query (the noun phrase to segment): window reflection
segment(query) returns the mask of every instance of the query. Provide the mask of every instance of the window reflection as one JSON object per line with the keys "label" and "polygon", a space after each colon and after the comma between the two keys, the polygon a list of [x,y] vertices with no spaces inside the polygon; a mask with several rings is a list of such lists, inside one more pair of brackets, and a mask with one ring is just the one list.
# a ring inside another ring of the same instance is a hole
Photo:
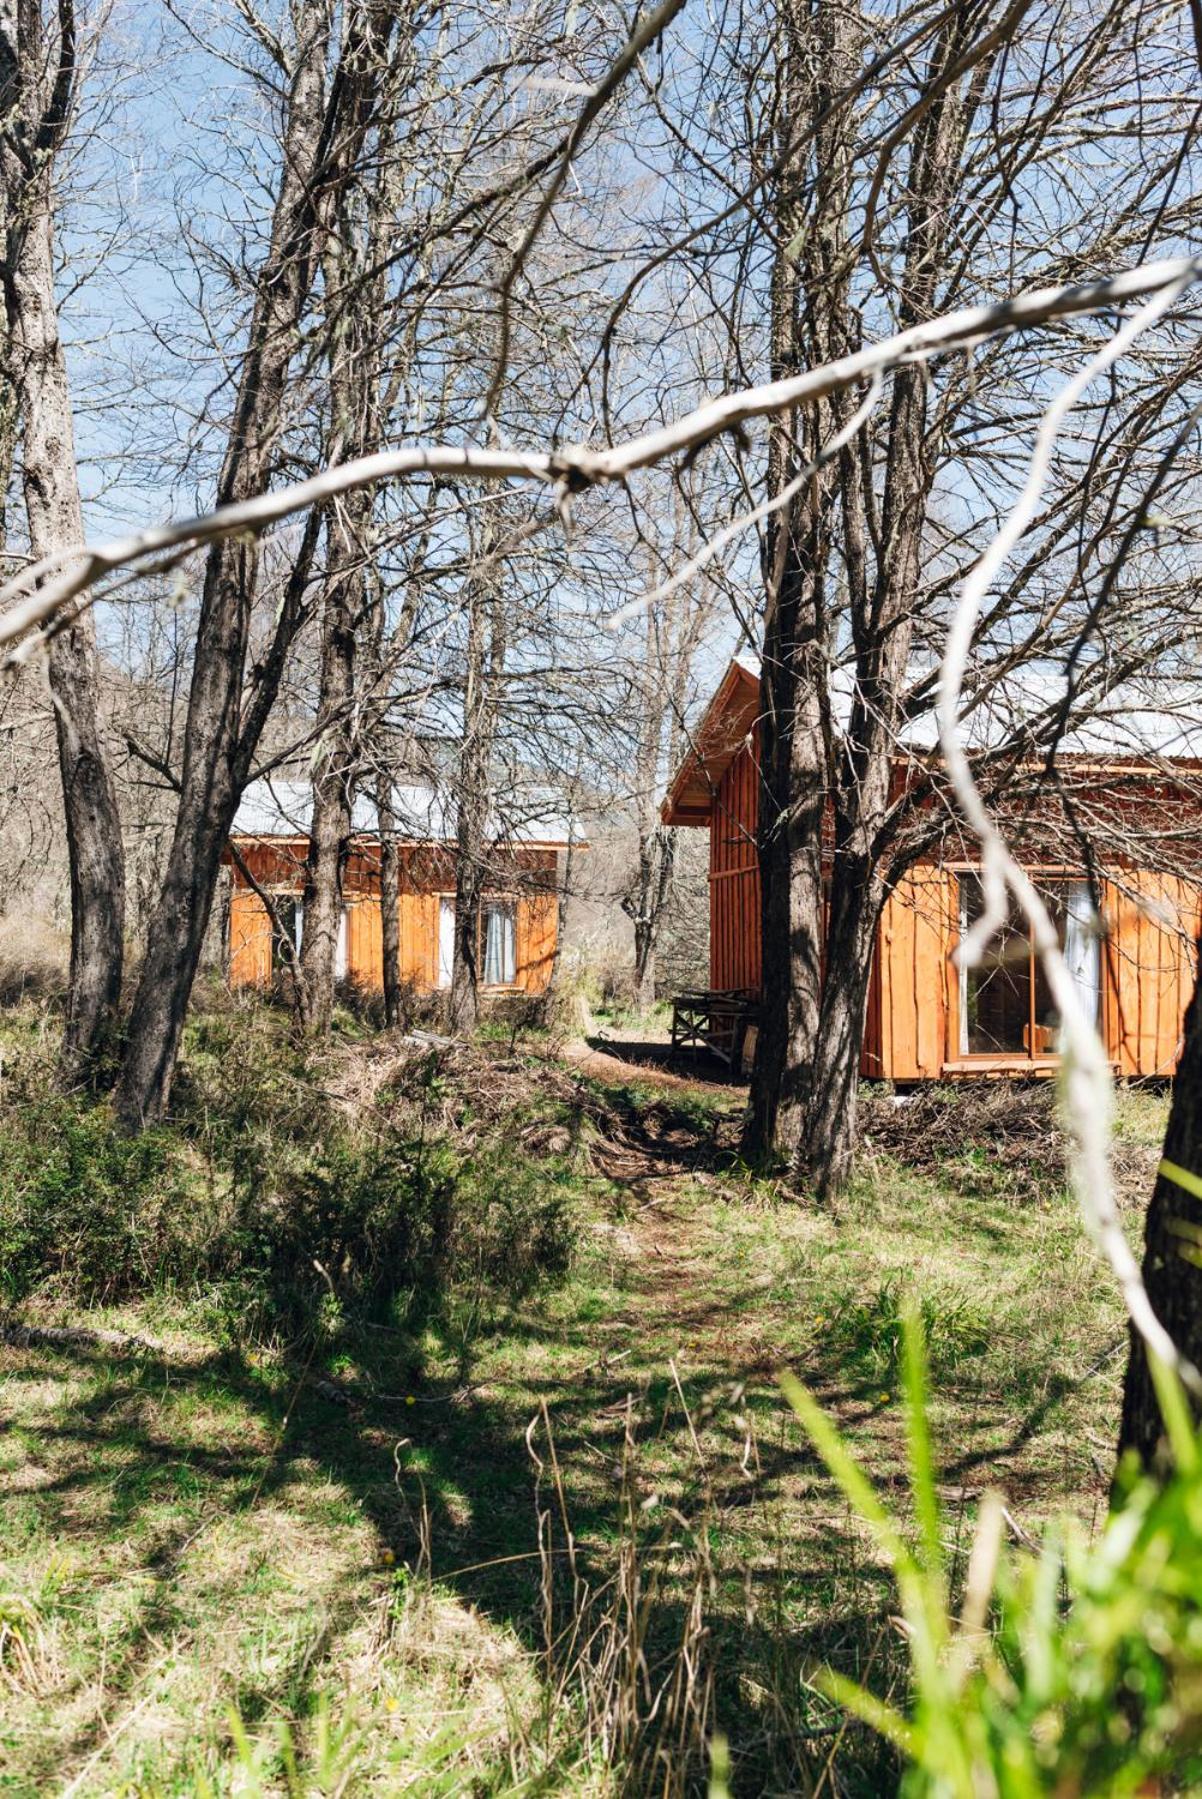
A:
{"label": "window reflection", "polygon": [[[961,1054],[1035,1057],[1057,1054],[1060,1022],[1043,969],[1035,955],[1026,922],[1013,901],[1006,922],[991,941],[978,965],[961,973]],[[1088,1014],[1097,1021],[1100,983],[1099,941],[1087,883],[1051,880],[1040,884],[1040,890],[1057,930],[1059,941]],[[961,930],[966,933],[984,912],[982,881],[974,874],[960,876]]]}

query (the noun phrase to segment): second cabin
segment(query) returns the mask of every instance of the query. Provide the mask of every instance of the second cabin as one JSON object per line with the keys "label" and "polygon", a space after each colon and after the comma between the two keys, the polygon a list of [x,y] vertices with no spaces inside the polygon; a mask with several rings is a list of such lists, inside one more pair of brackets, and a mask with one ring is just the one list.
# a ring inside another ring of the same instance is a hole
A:
{"label": "second cabin", "polygon": [[[226,942],[228,976],[232,986],[269,985],[286,965],[284,930],[299,948],[305,863],[308,854],[311,790],[306,782],[262,782],[248,786],[237,814],[225,858],[230,877]],[[489,847],[484,888],[477,920],[479,981],[486,994],[543,994],[550,981],[557,951],[561,854],[579,844],[570,821],[548,815],[514,821]],[[435,790],[407,786],[396,791],[401,978],[419,992],[450,987],[454,947],[456,894],[454,822]],[[381,846],[374,810],[363,800],[356,802],[353,835],[343,874],[343,902],[335,975],[369,993],[383,990]]]}
{"label": "second cabin", "polygon": [[[861,1066],[863,1075],[902,1083],[979,1075],[1053,1074],[1057,1066],[1057,1020],[1047,984],[1022,922],[1015,917],[980,966],[960,972],[952,956],[962,936],[981,911],[981,877],[970,859],[918,862],[893,890],[883,909],[870,985]],[[1192,881],[1148,867],[1124,865],[1102,883],[1101,917],[1097,918],[1083,869],[1035,859],[1026,865],[1050,904],[1078,990],[1094,1015],[1117,1074],[1127,1077],[1171,1076],[1180,1057],[1184,1013],[1193,991],[1202,905],[1202,889]],[[759,683],[757,671],[736,660],[713,698],[663,806],[665,824],[706,828],[709,835],[710,992],[684,996],[685,1042],[723,1046],[738,1059],[728,1028],[741,1003],[758,999],[761,989],[761,904],[757,841],[759,793]],[[1124,769],[1131,807],[1164,786],[1163,767]]]}

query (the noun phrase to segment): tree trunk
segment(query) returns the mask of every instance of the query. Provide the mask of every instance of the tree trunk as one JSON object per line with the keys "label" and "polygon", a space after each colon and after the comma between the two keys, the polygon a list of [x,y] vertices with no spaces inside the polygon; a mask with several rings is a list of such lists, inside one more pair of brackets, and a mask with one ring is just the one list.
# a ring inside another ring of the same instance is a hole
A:
{"label": "tree trunk", "polygon": [[[1198,1197],[1162,1171],[1158,1173],[1145,1220],[1143,1277],[1153,1309],[1180,1351],[1197,1366],[1202,1366],[1202,1269],[1196,1253],[1199,1217],[1202,1213]],[[1182,1058],[1176,1075],[1164,1146],[1164,1160],[1196,1179],[1202,1178],[1202,985],[1198,983],[1186,1015]],[[1129,1326],[1129,1350],[1119,1441],[1120,1454],[1132,1450],[1147,1469],[1164,1469],[1167,1456],[1163,1424],[1142,1338]]]}
{"label": "tree trunk", "polygon": [[391,777],[385,770],[377,777],[376,796],[381,859],[380,876],[382,920],[382,969],[385,1020],[387,1028],[398,1029],[403,1022],[403,996],[400,955],[399,882],[399,860]]}
{"label": "tree trunk", "polygon": [[654,1006],[656,998],[656,971],[655,934],[648,920],[642,917],[635,922],[634,1003],[639,1013],[646,1013]]}
{"label": "tree trunk", "polygon": [[[312,1033],[327,1033],[332,1014],[343,901],[343,875],[351,844],[354,796],[361,764],[360,726],[356,705],[360,635],[368,612],[367,564],[370,551],[374,493],[369,487],[347,493],[326,515],[327,562],[319,704],[322,735],[313,783],[313,808],[304,893],[304,923],[301,954],[304,1020]],[[361,229],[352,206],[344,206],[327,260],[327,308],[337,317],[330,344],[330,401],[338,460],[365,457],[379,449],[380,323],[387,297],[379,277],[355,293],[358,280],[384,249],[382,207],[369,206],[367,229]]]}
{"label": "tree trunk", "polygon": [[[764,569],[767,599],[760,681],[760,789],[757,846],[760,873],[762,958],[759,1029],[742,1140],[742,1153],[753,1162],[794,1151],[804,1115],[821,995],[822,868],[821,835],[826,779],[821,692],[825,670],[821,594],[826,552],[823,499],[816,481],[771,516],[765,536]],[[771,380],[796,374],[801,358],[799,269],[790,250],[803,216],[786,184],[777,204],[778,243],[772,277]],[[779,134],[786,142],[796,134],[810,107],[808,10],[788,1],[780,12],[786,39],[785,108]],[[777,496],[797,472],[796,428],[810,440],[813,424],[789,416],[770,422],[768,492]]]}
{"label": "tree trunk", "polygon": [[[675,833],[643,816],[640,820],[635,884],[622,905],[632,919],[634,936],[634,1004],[643,1013],[654,1006],[656,997],[656,947],[659,925],[670,893],[675,859]],[[640,786],[654,797],[654,772],[640,778]],[[657,748],[662,726],[662,716],[656,723]]]}
{"label": "tree trunk", "polygon": [[[463,703],[463,736],[457,782],[456,877],[454,945],[449,1009],[452,1030],[469,1036],[476,1028],[479,1012],[480,903],[483,891],[488,828],[491,809],[491,774],[495,726],[494,691],[489,666],[489,637],[492,632],[492,659],[495,664],[500,640],[500,620],[493,616],[492,591],[495,571],[488,565],[482,573],[469,576],[467,603],[468,624]],[[486,566],[492,554],[492,532],[486,529],[483,550]]]}
{"label": "tree trunk", "polygon": [[[207,557],[185,732],[181,787],[174,834],[133,1008],[117,1103],[123,1125],[134,1130],[159,1117],[165,1108],[224,848],[266,711],[265,705],[243,709],[242,691],[259,562],[257,542],[223,538],[212,546]],[[322,197],[323,91],[329,23],[323,9],[312,9],[310,37],[300,46],[292,84],[270,248],[257,281],[248,352],[243,364],[235,413],[217,492],[218,506],[247,499],[267,486],[291,360],[315,269]]]}
{"label": "tree trunk", "polygon": [[870,867],[861,864],[861,878],[857,886],[849,861],[831,885],[826,943],[827,976],[824,985],[804,1139],[800,1148],[799,1167],[821,1199],[829,1199],[846,1187],[853,1173],[860,1069],[868,991],[883,899],[883,886]]}
{"label": "tree trunk", "polygon": [[[818,1025],[810,1102],[798,1148],[797,1173],[825,1200],[845,1188],[853,1173],[860,1061],[869,981],[885,887],[878,870],[890,835],[894,759],[908,674],[935,457],[928,436],[927,371],[912,365],[895,370],[875,578],[868,579],[866,468],[849,446],[838,459],[844,555],[856,652],[854,701],[833,784],[833,839],[822,1003]],[[921,122],[911,152],[908,231],[900,313],[903,326],[929,316],[942,268],[948,192],[962,139],[963,110],[954,88],[933,103]],[[834,88],[845,80],[855,54],[846,19],[829,15],[828,71]],[[815,254],[833,271],[844,257],[841,213],[832,231],[815,234]],[[934,53],[929,78],[932,85],[958,49],[963,23],[951,21]],[[840,316],[828,314],[828,332],[820,347],[823,360],[851,348]],[[824,165],[836,172],[848,163],[849,147],[841,138],[820,146]]]}
{"label": "tree trunk", "polygon": [[[0,26],[0,96],[7,118],[0,170],[5,195],[3,224],[6,257],[5,444],[10,455],[14,405],[23,425],[22,472],[31,552],[35,560],[83,543],[84,537],[66,362],[59,329],[54,280],[53,169],[70,114],[75,79],[73,14],[68,6],[59,10],[57,46],[53,56],[39,5],[28,5]],[[94,618],[87,604],[50,640],[49,667],[68,848],[72,911],[70,975],[60,1063],[68,1081],[95,1073],[110,1040],[121,991],[124,941],[125,879],[120,817],[99,715],[99,668]]]}
{"label": "tree trunk", "polygon": [[320,1036],[328,1032],[332,1016],[343,899],[343,875],[351,844],[357,757],[351,713],[355,692],[357,634],[362,612],[363,593],[362,552],[354,543],[343,507],[327,513],[328,570],[324,611],[319,713],[325,724],[313,780],[313,802],[303,895],[303,925],[301,943],[301,1017],[307,1029]]}
{"label": "tree trunk", "polygon": [[761,885],[762,950],[760,1019],[741,1151],[751,1162],[791,1153],[796,1147],[806,1104],[820,1006],[822,897],[821,838],[823,795],[818,761],[822,740],[792,651],[776,657],[773,630],[766,645],[761,683],[761,781],[758,851]]}

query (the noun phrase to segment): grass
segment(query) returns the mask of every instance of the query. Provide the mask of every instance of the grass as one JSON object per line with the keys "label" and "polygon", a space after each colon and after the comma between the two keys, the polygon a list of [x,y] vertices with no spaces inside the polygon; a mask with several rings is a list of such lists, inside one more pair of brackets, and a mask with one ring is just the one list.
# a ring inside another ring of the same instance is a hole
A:
{"label": "grass", "polygon": [[[1059,1184],[964,1180],[966,1125],[945,1165],[874,1149],[840,1215],[823,1214],[742,1177],[726,1155],[740,1101],[731,1089],[586,1081],[539,1052],[525,1060],[494,1044],[490,1077],[443,1095],[443,1127],[470,1145],[498,1116],[535,1173],[543,1158],[585,1215],[571,1273],[496,1306],[469,1277],[413,1327],[345,1319],[300,1347],[213,1331],[204,1303],[177,1292],[118,1309],[35,1305],[26,1317],[137,1333],[152,1350],[84,1342],[0,1350],[5,1433],[0,1450],[0,1792],[145,1795],[264,1790],[443,1793],[669,1791],[663,1757],[685,1765],[699,1729],[728,1737],[736,1792],[815,1791],[833,1760],[841,1793],[884,1793],[895,1778],[889,1751],[837,1712],[814,1682],[824,1661],[894,1698],[904,1661],[882,1558],[816,1460],[779,1391],[777,1370],[794,1368],[833,1413],[880,1486],[905,1488],[896,1362],[901,1295],[918,1295],[934,1362],[933,1426],[951,1529],[967,1540],[981,1490],[1000,1483],[1019,1532],[1066,1507],[1091,1524],[1105,1507],[1125,1342],[1120,1308]],[[1154,1163],[1165,1103],[1132,1093],[1121,1098],[1119,1129],[1133,1168]],[[684,1643],[692,1671],[686,1693],[671,1685]]]}

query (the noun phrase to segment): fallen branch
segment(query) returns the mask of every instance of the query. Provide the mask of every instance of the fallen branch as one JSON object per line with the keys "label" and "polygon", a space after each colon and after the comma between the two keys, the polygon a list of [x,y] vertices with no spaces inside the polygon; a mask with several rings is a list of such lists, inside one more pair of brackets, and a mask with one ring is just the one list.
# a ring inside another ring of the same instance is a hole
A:
{"label": "fallen branch", "polygon": [[0,1342],[19,1348],[49,1347],[82,1347],[115,1349],[127,1354],[163,1355],[163,1348],[136,1335],[115,1331],[82,1327],[65,1327],[35,1326],[12,1320],[0,1320]]}

